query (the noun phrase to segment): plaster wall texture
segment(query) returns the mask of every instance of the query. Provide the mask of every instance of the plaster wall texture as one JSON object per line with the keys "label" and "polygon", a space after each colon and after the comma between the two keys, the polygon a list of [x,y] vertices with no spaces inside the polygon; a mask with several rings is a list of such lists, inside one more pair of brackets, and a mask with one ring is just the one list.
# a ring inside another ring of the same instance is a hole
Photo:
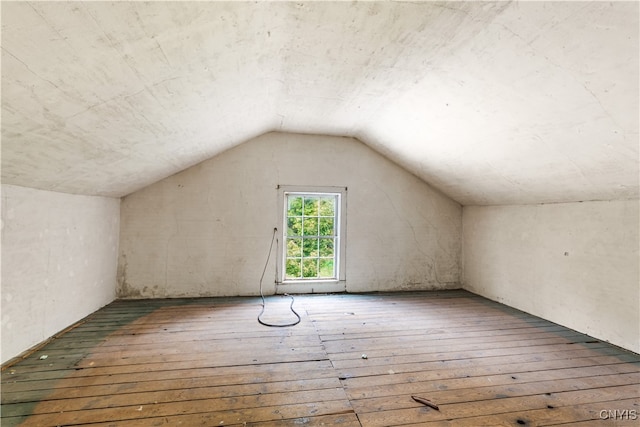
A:
{"label": "plaster wall texture", "polygon": [[[249,295],[259,294],[259,281],[268,253],[274,227],[278,227],[278,185],[328,186],[347,187],[346,250],[346,279],[342,289],[351,292],[459,288],[460,274],[462,209],[460,205],[433,189],[424,182],[355,139],[340,137],[268,133],[123,198],[121,205],[121,223],[118,297],[143,298]],[[265,273],[264,294],[273,294],[275,290],[275,249]],[[287,292],[286,286],[280,286],[277,292]]]}
{"label": "plaster wall texture", "polygon": [[117,268],[119,217],[119,199],[103,197],[73,195],[2,184],[2,233],[1,356],[2,364],[114,300]]}
{"label": "plaster wall texture", "polygon": [[80,194],[122,197],[271,130],[356,137],[463,205],[505,205],[638,198],[639,82],[639,1],[302,1],[74,1],[2,1],[2,183]]}
{"label": "plaster wall texture", "polygon": [[601,201],[540,205],[463,207],[463,287],[473,292],[638,353],[640,349],[639,200],[623,201]]}

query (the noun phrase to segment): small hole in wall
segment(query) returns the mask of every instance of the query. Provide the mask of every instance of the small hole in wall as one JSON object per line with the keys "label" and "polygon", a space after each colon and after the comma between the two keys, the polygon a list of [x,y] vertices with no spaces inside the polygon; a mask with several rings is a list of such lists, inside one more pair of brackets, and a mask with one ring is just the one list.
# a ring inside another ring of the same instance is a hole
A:
{"label": "small hole in wall", "polygon": [[569,256],[569,252],[564,252],[564,256]]}

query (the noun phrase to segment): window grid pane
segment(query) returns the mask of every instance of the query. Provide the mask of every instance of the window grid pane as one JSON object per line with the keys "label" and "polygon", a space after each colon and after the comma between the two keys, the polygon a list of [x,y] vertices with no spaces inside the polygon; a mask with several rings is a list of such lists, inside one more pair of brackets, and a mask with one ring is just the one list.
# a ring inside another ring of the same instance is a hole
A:
{"label": "window grid pane", "polygon": [[287,249],[285,253],[285,280],[337,279],[336,262],[336,248],[338,244],[338,238],[336,226],[338,195],[316,194],[308,193],[306,194],[286,194],[286,201],[287,224],[286,239]]}

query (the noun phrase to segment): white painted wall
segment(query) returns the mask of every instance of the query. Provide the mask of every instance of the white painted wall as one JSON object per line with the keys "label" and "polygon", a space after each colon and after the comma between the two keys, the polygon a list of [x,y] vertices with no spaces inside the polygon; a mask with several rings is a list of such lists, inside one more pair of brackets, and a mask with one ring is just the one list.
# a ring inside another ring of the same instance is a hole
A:
{"label": "white painted wall", "polygon": [[2,185],[2,200],[1,341],[1,358],[3,363],[25,351],[114,300],[117,266],[119,218],[119,199],[73,195],[32,189],[9,185]]}
{"label": "white painted wall", "polygon": [[[347,186],[347,217],[346,290],[351,292],[454,288],[459,286],[461,242],[461,206],[434,190],[422,181],[358,141],[350,138],[271,133],[259,137],[122,199],[119,274],[119,296],[134,298],[200,296],[254,295],[259,292],[259,280],[266,258],[274,227],[278,227],[277,185]],[[274,293],[275,253],[265,275],[265,294]]]}
{"label": "white painted wall", "polygon": [[540,205],[463,207],[464,288],[476,293],[636,352],[640,352],[639,209],[639,200],[625,201],[605,201]]}

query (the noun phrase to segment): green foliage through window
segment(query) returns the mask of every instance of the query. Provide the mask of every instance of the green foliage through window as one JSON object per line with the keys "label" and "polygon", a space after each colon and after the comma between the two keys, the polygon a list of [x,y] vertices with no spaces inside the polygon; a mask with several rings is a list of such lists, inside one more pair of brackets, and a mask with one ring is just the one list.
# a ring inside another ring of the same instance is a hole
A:
{"label": "green foliage through window", "polygon": [[286,235],[285,280],[336,279],[336,247],[339,236],[336,228],[339,196],[335,194],[286,194],[287,216],[286,220],[287,228]]}

